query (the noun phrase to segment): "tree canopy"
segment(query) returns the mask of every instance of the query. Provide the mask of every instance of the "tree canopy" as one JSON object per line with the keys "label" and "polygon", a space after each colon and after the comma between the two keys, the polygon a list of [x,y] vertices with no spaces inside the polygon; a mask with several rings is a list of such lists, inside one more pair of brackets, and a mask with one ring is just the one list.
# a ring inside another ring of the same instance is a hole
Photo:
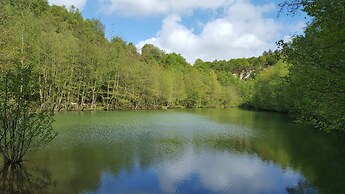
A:
{"label": "tree canopy", "polygon": [[325,130],[344,130],[345,121],[344,104],[345,95],[344,52],[345,37],[344,22],[344,1],[328,0],[295,0],[283,2],[282,7],[293,13],[300,10],[304,11],[312,18],[303,35],[296,36],[289,42],[279,41],[280,51],[266,51],[258,57],[224,60],[218,60],[211,62],[196,60],[193,66],[187,62],[185,58],[177,53],[168,53],[148,43],[139,52],[133,43],[129,43],[118,37],[108,40],[105,36],[103,24],[98,20],[84,19],[76,8],[69,10],[59,6],[49,6],[46,0],[5,0],[0,2],[0,69],[2,75],[14,69],[16,64],[30,64],[36,79],[39,103],[39,107],[56,111],[67,110],[96,110],[184,108],[217,107],[226,107],[248,105],[257,108],[292,113],[303,121],[310,122]]}
{"label": "tree canopy", "polygon": [[345,52],[344,48],[345,44],[345,24],[343,19],[345,16],[345,1],[331,0],[302,0],[293,2],[295,6],[290,8],[293,9],[299,7],[304,11],[312,18],[312,22],[306,27],[305,34],[294,37],[292,41],[287,43],[280,42],[284,59],[292,65],[289,69],[290,73],[287,83],[288,85],[288,91],[290,95],[294,95],[293,110],[299,115],[301,119],[311,123],[323,129],[330,130],[344,130],[345,124],[345,68],[344,63]]}

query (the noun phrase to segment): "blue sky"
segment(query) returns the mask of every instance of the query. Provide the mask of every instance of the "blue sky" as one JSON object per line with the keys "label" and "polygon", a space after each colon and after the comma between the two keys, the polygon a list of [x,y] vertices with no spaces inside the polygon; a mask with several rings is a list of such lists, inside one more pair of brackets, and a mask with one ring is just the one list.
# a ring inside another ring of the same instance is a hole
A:
{"label": "blue sky", "polygon": [[122,37],[125,41],[134,43],[140,49],[143,45],[148,43],[153,44],[168,52],[174,52],[182,54],[188,61],[192,63],[198,58],[207,61],[256,56],[260,55],[263,51],[276,48],[275,41],[282,39],[288,39],[290,35],[301,34],[306,21],[302,16],[293,17],[289,16],[282,16],[277,19],[277,13],[279,9],[278,4],[283,0],[73,0],[49,0],[50,4],[63,5],[67,7],[73,5],[79,9],[85,18],[95,18],[100,20],[105,26],[106,36],[109,38],[116,36]]}

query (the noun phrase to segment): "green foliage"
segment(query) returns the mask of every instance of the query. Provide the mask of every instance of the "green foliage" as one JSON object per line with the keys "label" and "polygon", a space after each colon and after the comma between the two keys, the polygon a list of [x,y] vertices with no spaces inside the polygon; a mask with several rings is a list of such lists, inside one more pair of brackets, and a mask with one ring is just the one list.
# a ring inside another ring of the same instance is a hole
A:
{"label": "green foliage", "polygon": [[[181,108],[220,107],[228,107],[248,104],[257,108],[294,113],[304,120],[310,121],[324,129],[344,129],[344,80],[344,31],[344,22],[341,18],[344,14],[342,2],[329,0],[325,1],[317,0],[312,1],[296,0],[287,5],[295,10],[301,8],[313,18],[313,22],[307,27],[305,35],[295,37],[291,43],[281,43],[283,51],[268,51],[257,57],[205,62],[199,59],[192,66],[180,54],[172,53],[168,54],[153,45],[145,45],[139,54],[134,45],[118,37],[109,40],[104,37],[104,27],[99,20],[85,20],[76,8],[69,11],[65,8],[57,6],[49,6],[45,0],[35,0],[25,1],[17,0],[15,1],[1,1],[0,6],[0,68],[3,76],[14,69],[13,64],[29,64],[36,75],[38,107],[56,111],[65,110],[93,110]],[[289,63],[289,67],[276,58],[280,54]]]}
{"label": "green foliage", "polygon": [[52,140],[56,135],[52,128],[53,114],[45,109],[41,109],[37,110],[40,106],[38,94],[37,93],[38,85],[36,81],[38,76],[33,73],[31,66],[24,66],[16,65],[16,69],[12,71],[2,72],[0,79],[0,121],[1,125],[0,136],[0,151],[6,164],[20,163],[27,152],[41,147]]}
{"label": "green foliage", "polygon": [[291,7],[293,10],[300,6],[308,15],[312,17],[312,21],[307,27],[305,31],[305,35],[296,36],[291,43],[283,43],[281,40],[280,45],[283,50],[284,58],[291,64],[289,82],[289,92],[294,95],[294,102],[293,111],[300,116],[301,120],[311,123],[322,129],[329,130],[345,130],[345,113],[344,109],[345,105],[345,92],[344,88],[345,84],[345,73],[344,59],[345,53],[344,48],[345,38],[345,24],[343,18],[345,17],[344,6],[344,1],[328,0],[322,0],[304,1],[294,1],[296,7]]}
{"label": "green foliage", "polygon": [[186,61],[187,60],[180,55],[181,54],[172,53],[171,54],[167,54],[166,57],[164,64],[165,67],[171,69],[175,69],[180,71],[184,71],[190,67],[190,64]]}
{"label": "green foliage", "polygon": [[286,112],[288,109],[288,103],[286,97],[285,84],[285,80],[288,75],[288,70],[287,64],[283,63],[284,62],[280,62],[273,66],[268,68],[260,73],[257,77],[254,83],[252,100],[251,101],[253,107],[262,109],[279,111],[282,112]]}
{"label": "green foliage", "polygon": [[11,9],[19,14],[24,11],[29,11],[37,15],[39,15],[48,9],[48,2],[45,0],[2,0],[0,3],[0,7],[4,6],[5,7],[10,7],[14,9]]}
{"label": "green foliage", "polygon": [[[292,41],[287,43],[281,41],[277,42],[281,49],[280,56],[291,65],[287,66],[280,63],[260,73],[255,79],[251,101],[251,105],[257,108],[286,112],[296,115],[300,121],[312,124],[317,127],[324,130],[345,130],[345,92],[344,88],[345,84],[344,53],[345,34],[343,17],[345,17],[344,12],[345,5],[343,1],[328,0],[324,1],[318,0],[295,0],[291,1],[286,1],[281,4],[282,10],[287,9],[289,14],[295,14],[300,10],[305,11],[313,20],[307,27],[304,35],[295,36]],[[266,58],[271,53],[267,52],[262,56],[270,65],[276,62]]]}
{"label": "green foliage", "polygon": [[24,3],[34,4],[40,1],[42,9],[24,9],[22,1],[15,3],[11,1],[3,2],[4,7],[0,7],[0,22],[1,69],[5,72],[12,69],[14,63],[30,64],[34,71],[39,73],[36,78],[39,103],[38,106],[57,111],[64,110],[90,110],[103,109],[107,110],[124,109],[144,109],[196,107],[223,107],[240,105],[242,95],[237,89],[235,82],[240,82],[231,74],[209,69],[202,70],[192,66],[179,54],[174,53],[168,54],[153,45],[145,45],[142,49],[140,54],[132,43],[128,43],[116,36],[109,41],[104,36],[104,26],[97,20],[84,20],[78,10],[73,9],[69,11],[65,8],[57,6],[48,6],[46,1],[31,0]]}
{"label": "green foliage", "polygon": [[165,55],[164,51],[163,51],[151,44],[147,44],[142,47],[142,55],[147,63],[158,63],[158,64],[162,63],[165,59]]}

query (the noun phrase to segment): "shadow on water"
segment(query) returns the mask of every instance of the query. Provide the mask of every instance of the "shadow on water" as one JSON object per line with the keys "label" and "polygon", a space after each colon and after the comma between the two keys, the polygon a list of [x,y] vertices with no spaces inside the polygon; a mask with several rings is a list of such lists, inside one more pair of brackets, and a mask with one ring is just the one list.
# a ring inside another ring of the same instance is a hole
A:
{"label": "shadow on water", "polygon": [[18,194],[16,193],[25,194],[48,193],[49,189],[55,186],[55,182],[52,178],[51,174],[47,170],[33,167],[27,168],[29,167],[19,164],[14,165],[3,165],[3,166],[0,172],[0,190],[2,194]]}
{"label": "shadow on water", "polygon": [[318,190],[309,183],[305,181],[301,180],[303,181],[298,182],[298,184],[294,187],[289,187],[287,188],[287,192],[290,194],[314,194],[318,193]]}

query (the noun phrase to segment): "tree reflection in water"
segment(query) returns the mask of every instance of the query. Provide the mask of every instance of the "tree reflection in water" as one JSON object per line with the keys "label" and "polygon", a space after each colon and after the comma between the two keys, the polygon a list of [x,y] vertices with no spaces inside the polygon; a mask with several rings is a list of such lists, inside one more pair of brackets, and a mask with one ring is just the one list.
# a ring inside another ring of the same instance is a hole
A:
{"label": "tree reflection in water", "polygon": [[287,192],[290,194],[317,194],[318,192],[318,191],[315,187],[310,184],[305,180],[300,180],[296,186],[294,187],[289,187],[287,188]]}
{"label": "tree reflection in water", "polygon": [[52,178],[50,173],[44,169],[36,168],[27,168],[20,164],[4,165],[0,172],[0,189],[1,193],[6,194],[19,193],[23,194],[40,193],[49,193],[49,188],[53,187],[57,184]]}

